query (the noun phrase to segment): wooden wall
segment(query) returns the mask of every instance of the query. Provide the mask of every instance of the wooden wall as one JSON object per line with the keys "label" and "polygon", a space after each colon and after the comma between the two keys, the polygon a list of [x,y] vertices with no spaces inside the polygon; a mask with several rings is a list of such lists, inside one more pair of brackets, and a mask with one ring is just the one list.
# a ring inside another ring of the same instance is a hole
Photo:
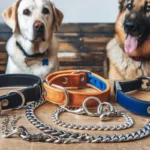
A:
{"label": "wooden wall", "polygon": [[[85,69],[90,70],[101,75],[102,76],[107,77],[107,71],[106,50],[106,45],[109,40],[113,37],[114,33],[114,24],[64,24],[59,28],[59,32],[55,34],[59,41],[59,53],[58,53],[60,65],[60,70],[75,69]],[[4,24],[0,24],[0,73],[4,73],[6,68],[7,60],[7,55],[5,50],[5,46],[8,39],[11,35],[12,34],[10,29]]]}

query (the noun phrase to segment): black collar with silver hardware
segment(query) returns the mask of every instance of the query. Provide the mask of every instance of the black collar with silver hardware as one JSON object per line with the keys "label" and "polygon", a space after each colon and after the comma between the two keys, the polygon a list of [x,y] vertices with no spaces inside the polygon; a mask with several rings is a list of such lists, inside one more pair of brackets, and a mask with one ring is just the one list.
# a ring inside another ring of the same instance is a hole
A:
{"label": "black collar with silver hardware", "polygon": [[[147,101],[137,99],[130,96],[124,93],[137,90],[143,91],[150,92],[150,77],[141,77],[136,79],[135,80],[122,82],[118,81],[115,81],[115,87],[114,85],[116,96],[116,100],[121,106],[130,111],[134,113],[139,115],[146,116],[150,117],[150,100],[149,102]],[[144,88],[142,87],[144,82],[143,83],[144,79],[146,82],[146,88]]]}
{"label": "black collar with silver hardware", "polygon": [[11,87],[23,87],[23,89],[16,91],[18,90],[13,90],[9,92],[8,93],[8,94],[0,96],[0,111],[2,110],[15,109],[19,109],[26,105],[28,102],[37,101],[41,98],[42,87],[41,83],[41,79],[38,77],[33,75],[21,74],[9,74],[5,75],[0,75],[0,89],[3,89]]}
{"label": "black collar with silver hardware", "polygon": [[46,57],[47,51],[43,53],[36,53],[32,55],[29,55],[23,48],[18,41],[17,43],[16,41],[16,44],[20,50],[21,50],[24,55],[25,56],[29,58],[43,57]]}

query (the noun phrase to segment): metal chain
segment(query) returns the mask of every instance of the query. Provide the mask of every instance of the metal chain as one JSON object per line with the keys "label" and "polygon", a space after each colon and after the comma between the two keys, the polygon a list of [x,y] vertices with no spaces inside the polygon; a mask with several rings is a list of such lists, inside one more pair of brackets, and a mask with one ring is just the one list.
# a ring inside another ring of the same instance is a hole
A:
{"label": "metal chain", "polygon": [[93,135],[76,133],[61,131],[50,126],[48,126],[43,123],[35,116],[34,111],[37,108],[41,105],[45,103],[46,102],[42,99],[38,102],[34,102],[29,105],[28,106],[26,109],[26,115],[28,119],[33,125],[47,134],[42,133],[36,134],[29,134],[27,130],[22,126],[19,127],[14,130],[10,136],[14,134],[18,134],[22,139],[32,142],[40,142],[59,143],[67,144],[70,143],[81,143],[85,142],[92,143],[113,142],[124,142],[137,140],[142,139],[146,137],[150,136],[150,122],[148,122],[146,126],[138,131],[127,134],[113,135]]}
{"label": "metal chain", "polygon": [[[106,114],[105,115],[107,114],[107,119],[113,117],[119,117],[123,116],[125,118],[126,122],[126,123],[120,125],[116,125],[112,126],[111,125],[107,126],[97,126],[89,125],[91,126],[86,125],[82,125],[72,124],[64,122],[63,123],[60,119],[59,121],[59,116],[61,113],[68,112],[66,109],[62,108],[61,108],[57,110],[52,113],[52,121],[58,125],[63,127],[66,128],[74,129],[79,130],[99,130],[97,131],[106,130],[104,131],[112,130],[110,131],[117,130],[122,130],[127,129],[133,126],[134,124],[134,122],[132,118],[124,112],[114,109],[116,108],[112,109],[115,111],[111,112],[107,111],[100,115]],[[74,109],[69,109],[70,111],[74,111]],[[76,110],[78,110],[77,108]],[[106,116],[105,117],[106,119]]]}
{"label": "metal chain", "polygon": [[[0,115],[1,118],[5,118],[4,119],[2,122],[2,129],[3,137],[8,137],[14,134],[13,132],[19,127],[15,126],[16,123],[21,117],[14,115],[9,115],[11,114],[7,115]],[[13,118],[11,122],[10,121],[10,126],[9,123],[9,118],[12,117]],[[8,127],[9,126],[11,127]]]}

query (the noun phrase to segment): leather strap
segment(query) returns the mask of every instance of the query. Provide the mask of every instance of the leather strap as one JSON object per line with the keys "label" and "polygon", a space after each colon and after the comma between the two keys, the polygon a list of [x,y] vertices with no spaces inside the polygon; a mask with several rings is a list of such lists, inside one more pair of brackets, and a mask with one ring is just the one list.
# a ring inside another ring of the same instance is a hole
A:
{"label": "leather strap", "polygon": [[[68,107],[81,107],[83,102],[87,97],[94,96],[98,98],[102,101],[108,101],[109,97],[110,89],[110,85],[108,81],[96,74],[88,72],[73,70],[70,70],[66,71],[62,71],[50,74],[46,77],[46,82],[44,83],[44,87],[46,91],[45,99],[55,104],[62,105],[64,104],[66,100],[66,96],[63,90],[54,87],[51,85],[55,84],[66,88],[69,96],[69,102]],[[86,105],[92,107],[93,107],[97,105],[98,104],[94,101],[88,101],[90,102]],[[92,91],[89,89],[87,89],[87,86],[91,87],[95,89],[96,90]]]}
{"label": "leather strap", "polygon": [[[6,75],[0,75],[0,88],[2,89],[8,87],[26,87],[21,90],[19,90],[19,93],[21,93],[21,95],[14,91],[12,93],[10,90],[10,94],[0,96],[0,110],[14,109],[22,105],[23,104],[23,100],[21,96],[23,93],[23,96],[25,100],[24,104],[25,106],[28,102],[37,101],[40,99],[41,95],[41,88],[42,90],[41,79],[38,77],[33,75],[17,74],[8,74]],[[3,104],[7,102],[7,106],[6,104]]]}
{"label": "leather strap", "polygon": [[137,90],[143,90],[142,88],[143,80],[143,79],[148,81],[147,86],[149,87],[145,89],[144,90],[145,91],[149,91],[150,79],[150,78],[144,77],[142,77],[137,79],[136,80],[123,82],[115,81],[115,87],[114,85],[116,95],[116,99],[117,103],[118,103],[123,107],[128,110],[138,115],[146,116],[150,117],[150,102],[142,100],[137,99],[133,97],[131,97],[128,95],[124,93]]}

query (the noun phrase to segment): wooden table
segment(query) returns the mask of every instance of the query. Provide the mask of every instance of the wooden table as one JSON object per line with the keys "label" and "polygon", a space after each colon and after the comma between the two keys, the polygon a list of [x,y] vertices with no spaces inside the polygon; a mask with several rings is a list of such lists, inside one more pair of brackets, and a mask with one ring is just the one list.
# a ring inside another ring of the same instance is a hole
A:
{"label": "wooden table", "polygon": [[[67,150],[98,150],[146,150],[150,150],[150,137],[147,138],[142,140],[132,142],[120,143],[110,143],[90,144],[86,143],[78,144],[69,144],[67,145],[63,144],[41,143],[32,143],[24,141],[15,136],[12,138],[4,139],[1,134],[0,132],[0,150],[42,150]],[[113,124],[119,124],[124,122],[123,118],[117,118],[113,119],[110,121],[102,123],[99,118],[95,118],[82,116],[75,115],[67,113],[65,113],[60,116],[60,119],[69,123],[84,124],[90,125]],[[138,130],[139,129],[145,126],[148,121],[150,121],[150,118],[143,117],[139,116],[137,116],[125,110],[127,113],[131,115],[135,121],[135,123],[134,127],[128,130],[120,131],[88,131],[88,133],[93,134],[114,134],[127,133]],[[51,112],[59,108],[58,107],[49,103],[47,103],[42,106],[35,112],[39,119],[41,119],[45,124],[53,126],[58,128],[59,129],[65,129],[61,127],[59,127],[51,122]],[[40,131],[30,124],[27,120],[25,116],[25,110],[23,109],[21,110],[8,112],[8,113],[20,115],[22,119],[18,121],[17,125],[21,125],[25,126],[28,130],[29,132],[34,133],[39,133]],[[150,93],[140,92],[136,93],[138,92],[130,94],[138,98],[150,100]],[[124,110],[124,109],[117,104],[113,103],[118,109],[123,110]],[[0,127],[1,129],[1,125],[2,119],[0,119]],[[74,130],[67,130],[70,131],[76,131]],[[80,132],[79,130],[75,132]],[[3,93],[1,90],[1,94]]]}

